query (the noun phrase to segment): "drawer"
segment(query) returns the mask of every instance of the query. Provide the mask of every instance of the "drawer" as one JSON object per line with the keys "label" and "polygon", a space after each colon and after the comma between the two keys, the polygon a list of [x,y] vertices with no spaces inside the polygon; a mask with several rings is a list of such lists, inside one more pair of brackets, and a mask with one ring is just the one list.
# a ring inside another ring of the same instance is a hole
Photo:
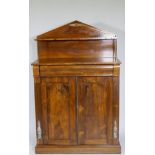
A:
{"label": "drawer", "polygon": [[42,77],[46,76],[44,77],[51,76],[112,76],[113,74],[113,67],[114,69],[113,65],[77,65],[73,66],[40,66],[40,76]]}

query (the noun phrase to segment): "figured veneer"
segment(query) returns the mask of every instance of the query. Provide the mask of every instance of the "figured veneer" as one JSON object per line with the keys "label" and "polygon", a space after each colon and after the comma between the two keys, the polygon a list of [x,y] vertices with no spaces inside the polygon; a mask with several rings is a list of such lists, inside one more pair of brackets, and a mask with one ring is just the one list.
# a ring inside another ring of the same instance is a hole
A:
{"label": "figured veneer", "polygon": [[117,39],[115,35],[96,28],[78,21],[75,21],[60,27],[38,36],[36,39],[38,47],[38,59],[33,64],[33,70],[35,90],[36,129],[37,133],[37,144],[35,149],[36,153],[121,153],[121,147],[119,143],[119,80],[120,62],[117,57]]}

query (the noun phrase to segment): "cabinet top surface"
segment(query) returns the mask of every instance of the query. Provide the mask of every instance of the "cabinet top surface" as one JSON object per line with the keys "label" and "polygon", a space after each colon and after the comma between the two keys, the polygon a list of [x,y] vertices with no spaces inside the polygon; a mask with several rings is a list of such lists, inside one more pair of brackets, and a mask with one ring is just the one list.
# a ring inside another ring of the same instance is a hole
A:
{"label": "cabinet top surface", "polygon": [[120,60],[116,58],[79,58],[81,59],[77,58],[54,58],[52,59],[45,59],[37,60],[31,64],[34,65],[112,65],[119,64],[117,65],[121,64]]}
{"label": "cabinet top surface", "polygon": [[78,21],[74,21],[72,22],[67,24],[52,30],[45,33],[37,36],[36,40],[39,41],[44,41],[61,40],[94,40],[111,39],[116,39],[116,35],[112,33],[99,29],[87,24]]}

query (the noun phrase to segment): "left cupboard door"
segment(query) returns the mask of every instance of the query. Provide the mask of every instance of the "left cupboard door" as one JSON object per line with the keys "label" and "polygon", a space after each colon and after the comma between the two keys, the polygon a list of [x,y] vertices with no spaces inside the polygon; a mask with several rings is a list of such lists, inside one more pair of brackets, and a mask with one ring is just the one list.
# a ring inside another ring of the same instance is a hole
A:
{"label": "left cupboard door", "polygon": [[75,89],[76,85],[75,84],[75,78],[73,77],[52,77],[50,78],[42,78],[41,83],[41,88],[42,108],[42,113],[43,133],[43,140],[44,144],[48,144],[65,145],[77,144],[76,131],[76,116]]}

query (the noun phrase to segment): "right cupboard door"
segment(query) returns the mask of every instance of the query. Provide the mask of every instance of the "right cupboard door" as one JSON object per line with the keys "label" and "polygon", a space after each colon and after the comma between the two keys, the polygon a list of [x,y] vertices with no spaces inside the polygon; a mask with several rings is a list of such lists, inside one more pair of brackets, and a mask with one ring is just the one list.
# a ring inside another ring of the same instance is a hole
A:
{"label": "right cupboard door", "polygon": [[111,144],[112,142],[112,112],[113,92],[113,82],[112,77],[78,77],[77,84],[78,98],[77,96],[78,104],[78,110],[77,115],[78,123],[78,144]]}

